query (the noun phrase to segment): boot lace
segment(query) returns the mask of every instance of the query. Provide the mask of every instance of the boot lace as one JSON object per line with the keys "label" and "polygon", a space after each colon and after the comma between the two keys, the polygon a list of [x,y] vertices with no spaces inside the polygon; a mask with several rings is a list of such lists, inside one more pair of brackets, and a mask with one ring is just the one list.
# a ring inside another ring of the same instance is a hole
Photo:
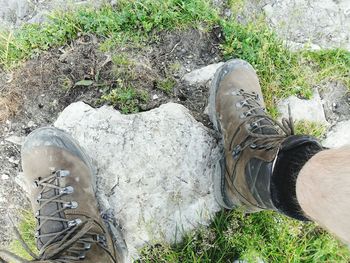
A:
{"label": "boot lace", "polygon": [[[41,188],[37,201],[40,205],[35,217],[38,222],[35,235],[37,239],[44,238],[49,238],[42,247],[37,255],[30,249],[21,236],[17,228],[14,226],[14,232],[16,236],[21,243],[23,247],[34,260],[32,261],[27,261],[6,250],[0,250],[0,263],[1,259],[5,262],[42,262],[69,263],[84,259],[86,252],[90,249],[93,244],[97,245],[107,253],[113,262],[117,263],[112,254],[107,248],[107,242],[105,236],[105,230],[96,220],[89,218],[82,220],[78,218],[73,220],[68,220],[58,215],[68,209],[74,209],[78,207],[78,203],[73,201],[69,202],[65,202],[61,198],[74,192],[74,188],[70,186],[64,187],[59,187],[59,179],[69,176],[70,172],[66,170],[58,170],[48,177],[43,179],[40,178],[34,182],[35,186]],[[59,222],[63,222],[66,226],[63,230],[47,234],[40,234],[42,227],[46,224],[54,221]],[[40,211],[46,206],[53,203],[60,204],[60,208],[47,215],[40,215]],[[55,195],[50,198],[43,198],[43,194],[51,190],[55,190]],[[91,231],[96,225],[102,230],[104,234],[99,234]]]}
{"label": "boot lace", "polygon": [[[279,122],[273,119],[265,113],[265,108],[258,103],[259,95],[254,92],[249,94],[242,89],[236,94],[243,97],[243,100],[237,103],[236,107],[239,109],[244,107],[248,109],[239,116],[243,120],[232,137],[230,144],[230,150],[232,153],[234,159],[237,160],[243,151],[249,147],[253,149],[264,150],[271,150],[276,149],[285,138],[291,135],[294,135],[294,126],[290,111],[290,107],[288,107],[289,113],[289,119],[283,118],[281,122]],[[242,129],[247,129],[247,136],[238,144],[234,144],[234,141],[238,133]]]}

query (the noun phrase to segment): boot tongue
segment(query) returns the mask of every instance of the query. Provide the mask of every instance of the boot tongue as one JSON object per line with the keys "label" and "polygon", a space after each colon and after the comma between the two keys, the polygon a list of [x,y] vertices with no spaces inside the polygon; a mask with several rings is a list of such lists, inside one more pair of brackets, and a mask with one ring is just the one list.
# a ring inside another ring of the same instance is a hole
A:
{"label": "boot tongue", "polygon": [[318,152],[324,149],[317,139],[309,136],[294,135],[288,137],[282,144],[276,159],[271,180],[271,198],[276,208],[282,213],[299,220],[308,220],[305,216],[300,206],[296,200],[296,183],[299,172],[307,161]]}
{"label": "boot tongue", "polygon": [[[40,228],[39,233],[41,235],[60,232],[66,228],[66,224],[62,222],[57,221],[49,220]],[[56,218],[64,218],[64,214],[62,213],[53,213],[61,208],[61,204],[53,202],[50,202],[50,203],[44,206],[39,212],[41,216],[48,216]],[[41,194],[42,198],[45,199],[50,199],[58,195],[59,191],[56,189],[51,189]],[[39,249],[47,243],[53,236],[48,236],[50,237],[43,237],[39,239],[38,240],[37,244]],[[55,241],[55,242],[59,241],[62,237],[58,237]],[[41,219],[39,223],[40,223],[45,219]]]}

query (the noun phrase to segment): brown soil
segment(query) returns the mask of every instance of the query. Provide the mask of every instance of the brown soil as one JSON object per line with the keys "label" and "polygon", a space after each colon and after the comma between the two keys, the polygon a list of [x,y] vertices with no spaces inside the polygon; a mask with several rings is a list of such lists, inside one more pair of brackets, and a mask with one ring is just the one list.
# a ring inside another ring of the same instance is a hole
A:
{"label": "brown soil", "polygon": [[[149,110],[169,101],[180,103],[191,110],[196,119],[210,127],[208,118],[203,112],[207,103],[208,91],[207,85],[190,86],[181,81],[182,76],[186,73],[202,66],[214,63],[220,60],[218,44],[220,40],[217,36],[219,32],[202,33],[196,30],[189,30],[169,33],[165,31],[158,36],[158,40],[141,47],[116,48],[112,53],[104,53],[99,50],[99,40],[92,36],[84,36],[66,46],[50,50],[23,64],[21,68],[10,74],[0,73],[0,178],[2,182],[0,189],[0,231],[2,235],[0,245],[7,244],[11,239],[10,222],[6,214],[11,214],[15,220],[21,208],[28,208],[28,201],[16,182],[20,167],[20,146],[5,139],[11,136],[24,137],[33,130],[41,126],[52,125],[61,111],[70,104],[77,101],[83,101],[95,107],[100,107],[103,103],[99,98],[120,84],[120,79],[127,85],[131,85],[139,90],[146,90],[150,95],[150,100],[139,107],[141,111]],[[171,78],[176,83],[173,91],[169,94],[158,89],[158,81]],[[113,64],[112,57],[120,54],[127,57],[132,63],[126,66]],[[74,84],[82,80],[92,80],[94,85],[75,87]],[[155,94],[158,98],[154,99]]]}

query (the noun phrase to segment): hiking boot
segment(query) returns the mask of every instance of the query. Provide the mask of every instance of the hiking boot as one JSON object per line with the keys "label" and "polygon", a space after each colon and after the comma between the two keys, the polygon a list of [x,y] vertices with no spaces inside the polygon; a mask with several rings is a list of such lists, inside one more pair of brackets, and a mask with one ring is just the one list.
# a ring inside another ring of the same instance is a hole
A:
{"label": "hiking boot", "polygon": [[22,148],[22,164],[26,185],[30,186],[29,196],[37,223],[36,241],[39,252],[35,262],[74,262],[79,261],[95,263],[117,263],[124,262],[126,255],[126,246],[122,238],[116,239],[111,236],[121,236],[118,228],[110,221],[101,217],[95,195],[95,176],[90,159],[73,138],[64,132],[55,128],[41,128],[31,133],[27,138]]}
{"label": "hiking boot", "polygon": [[277,210],[298,219],[305,219],[304,215],[296,212],[296,208],[301,210],[296,201],[295,190],[295,183],[296,177],[302,166],[311,156],[323,148],[316,140],[309,136],[298,136],[294,135],[292,120],[283,119],[282,124],[277,122],[267,115],[260,85],[256,72],[250,64],[242,60],[230,60],[218,69],[211,84],[209,103],[209,115],[214,127],[222,134],[224,153],[222,159],[218,162],[214,176],[214,188],[217,201],[222,206],[229,209],[240,206],[244,207],[247,212],[254,212],[266,209]]}

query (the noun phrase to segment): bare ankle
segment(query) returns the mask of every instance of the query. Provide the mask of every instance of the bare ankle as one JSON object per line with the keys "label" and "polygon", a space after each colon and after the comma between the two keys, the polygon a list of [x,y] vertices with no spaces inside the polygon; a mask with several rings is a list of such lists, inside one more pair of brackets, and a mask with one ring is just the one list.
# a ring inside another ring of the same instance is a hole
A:
{"label": "bare ankle", "polygon": [[350,197],[350,147],[343,147],[345,148],[326,150],[318,153],[307,162],[301,170],[297,180],[296,189],[297,198],[300,205],[307,216],[337,236],[345,242],[350,243]]}

